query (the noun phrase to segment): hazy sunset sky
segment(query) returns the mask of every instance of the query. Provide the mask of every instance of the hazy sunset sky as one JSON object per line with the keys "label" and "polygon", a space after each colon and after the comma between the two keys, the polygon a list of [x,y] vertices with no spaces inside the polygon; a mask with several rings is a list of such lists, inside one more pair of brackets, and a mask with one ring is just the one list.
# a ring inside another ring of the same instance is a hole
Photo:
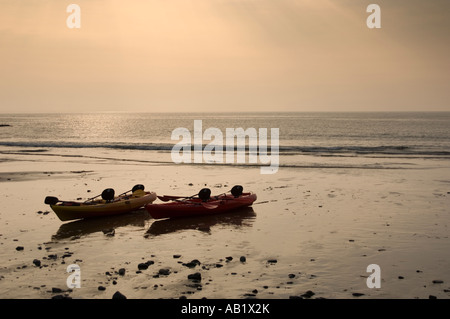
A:
{"label": "hazy sunset sky", "polygon": [[[450,0],[377,0],[365,1],[343,0],[72,0],[1,0],[0,8],[0,113],[35,112],[134,111],[138,112],[251,111],[450,111]],[[366,8],[371,2],[381,6],[381,29],[368,29]],[[81,29],[68,29],[66,6],[76,2],[81,8]]]}

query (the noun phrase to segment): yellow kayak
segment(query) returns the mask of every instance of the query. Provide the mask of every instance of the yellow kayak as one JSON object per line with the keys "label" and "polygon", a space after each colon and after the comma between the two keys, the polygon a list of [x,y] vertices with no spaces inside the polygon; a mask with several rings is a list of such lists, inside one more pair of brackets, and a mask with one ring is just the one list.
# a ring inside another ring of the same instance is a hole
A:
{"label": "yellow kayak", "polygon": [[109,216],[127,213],[138,209],[154,201],[157,197],[155,192],[145,192],[142,185],[138,185],[142,187],[138,189],[133,189],[132,193],[127,195],[130,191],[114,197],[114,189],[106,189],[102,194],[102,199],[98,200],[90,200],[83,202],[65,201],[61,201],[54,197],[46,197],[45,203],[49,205],[61,221],[63,221]]}

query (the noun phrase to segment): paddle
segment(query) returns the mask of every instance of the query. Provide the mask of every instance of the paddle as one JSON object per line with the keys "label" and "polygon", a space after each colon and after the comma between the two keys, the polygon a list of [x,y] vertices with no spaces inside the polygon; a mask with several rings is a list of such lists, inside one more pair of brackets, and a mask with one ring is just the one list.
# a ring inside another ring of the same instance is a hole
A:
{"label": "paddle", "polygon": [[45,204],[51,205],[55,205],[56,203],[60,202],[58,198],[56,197],[51,196],[47,196],[44,201]]}
{"label": "paddle", "polygon": [[173,200],[184,199],[190,199],[197,195],[198,194],[193,194],[195,195],[187,196],[173,196],[167,195],[161,196],[157,196],[159,199],[165,202]]}

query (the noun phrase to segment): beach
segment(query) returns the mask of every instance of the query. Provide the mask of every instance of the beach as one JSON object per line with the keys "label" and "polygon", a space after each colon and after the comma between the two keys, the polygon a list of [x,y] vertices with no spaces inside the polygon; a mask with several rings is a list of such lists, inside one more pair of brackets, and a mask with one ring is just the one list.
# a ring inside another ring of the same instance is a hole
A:
{"label": "beach", "polygon": [[[124,160],[110,159],[106,156],[49,156],[53,151],[25,151],[2,151],[0,166],[0,192],[2,199],[0,241],[0,297],[17,299],[67,297],[78,299],[111,299],[117,291],[131,299],[183,298],[234,299],[250,298],[267,299],[312,298],[345,299],[350,298],[407,299],[450,298],[450,244],[448,224],[450,217],[450,168],[448,158],[407,158],[373,159],[373,165],[346,166],[353,158],[335,158],[332,165],[309,165],[306,157],[303,165],[281,167],[276,174],[261,175],[259,168],[229,165],[176,165],[172,163],[132,161],[123,153]],[[160,195],[191,195],[208,186],[213,195],[228,192],[236,184],[242,185],[245,191],[254,191],[258,197],[252,208],[220,215],[172,220],[153,220],[145,210],[114,217],[62,223],[44,202],[46,195],[71,200],[92,197],[113,186],[117,193],[131,189],[136,183]],[[67,266],[79,265],[81,278],[80,288],[67,288]],[[373,264],[379,265],[381,272],[381,287],[369,288],[367,267]]]}

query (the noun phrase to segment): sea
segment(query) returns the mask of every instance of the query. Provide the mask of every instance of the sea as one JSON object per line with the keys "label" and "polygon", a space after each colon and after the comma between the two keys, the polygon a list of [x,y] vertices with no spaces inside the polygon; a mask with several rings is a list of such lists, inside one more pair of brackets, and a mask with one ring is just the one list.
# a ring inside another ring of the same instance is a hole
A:
{"label": "sea", "polygon": [[[87,158],[104,159],[110,161],[135,161],[141,163],[160,163],[173,164],[171,153],[175,145],[181,141],[181,136],[173,138],[172,134],[176,129],[183,128],[192,133],[192,151],[195,147],[194,132],[194,121],[201,120],[203,133],[207,128],[214,128],[223,132],[223,141],[214,141],[216,147],[223,147],[225,152],[225,137],[227,128],[242,129],[255,128],[257,132],[265,127],[268,133],[267,144],[269,151],[275,151],[270,147],[278,142],[279,167],[330,168],[388,168],[409,167],[413,165],[440,165],[450,159],[450,112],[350,112],[236,113],[139,113],[109,112],[107,113],[72,113],[0,114],[0,154],[40,155],[72,157],[80,159]],[[227,163],[224,160],[223,165],[242,165],[253,164],[248,161],[241,163]],[[277,128],[279,133],[277,140],[271,134],[272,128]],[[201,150],[211,141],[202,139]]]}

